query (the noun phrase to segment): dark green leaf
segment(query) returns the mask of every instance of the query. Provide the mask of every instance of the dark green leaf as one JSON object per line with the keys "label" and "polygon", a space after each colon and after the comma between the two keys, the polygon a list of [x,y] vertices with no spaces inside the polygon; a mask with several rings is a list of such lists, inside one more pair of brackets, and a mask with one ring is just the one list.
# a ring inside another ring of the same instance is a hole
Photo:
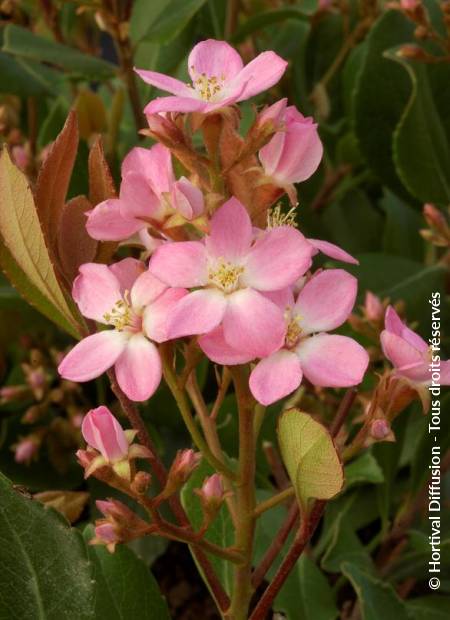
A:
{"label": "dark green leaf", "polygon": [[[130,549],[120,544],[112,555],[104,546],[89,545],[89,555],[94,566],[95,594],[95,618],[113,620],[128,620],[132,618],[138,618],[144,620],[171,620],[167,604],[160,591],[157,583],[147,566]],[[92,538],[93,532],[92,526],[88,526],[83,533],[87,542]]]}
{"label": "dark green leaf", "polygon": [[16,94],[20,96],[28,96],[51,95],[59,90],[62,78],[58,72],[51,69],[36,62],[19,58],[14,58],[10,55],[0,51],[0,74],[2,78],[0,81],[0,92]]}
{"label": "dark green leaf", "polygon": [[199,10],[205,4],[206,0],[170,0],[166,5],[164,9],[158,16],[150,26],[143,38],[160,42],[167,42],[172,40],[180,33]]}
{"label": "dark green leaf", "polygon": [[377,579],[368,574],[355,565],[350,563],[344,563],[341,569],[351,582],[357,594],[362,616],[362,620],[391,620],[408,620],[409,618],[405,604],[396,594],[392,586]]}
{"label": "dark green leaf", "polygon": [[367,450],[362,455],[345,467],[345,477],[346,489],[356,484],[367,483],[377,484],[383,482],[384,478],[383,473],[377,461],[369,450]]}
{"label": "dark green leaf", "polygon": [[21,495],[4,476],[0,474],[0,492],[2,500],[0,506],[0,561],[3,568],[0,572],[0,619],[5,620],[58,620],[73,618],[80,620],[92,620],[93,612],[94,591],[90,564],[88,560],[86,547],[80,534],[68,526],[66,522],[51,509],[46,509],[40,504]]}
{"label": "dark green leaf", "polygon": [[78,50],[45,38],[41,37],[22,27],[11,24],[4,28],[3,43],[3,51],[19,57],[50,64],[76,74],[86,79],[107,79],[113,77],[116,72],[116,67],[110,63],[103,60],[78,51]]}
{"label": "dark green leaf", "polygon": [[407,602],[407,606],[411,620],[447,620],[450,616],[450,596],[433,595],[415,598]]}
{"label": "dark green leaf", "polygon": [[249,35],[267,26],[271,26],[276,23],[283,22],[288,19],[298,19],[304,21],[308,21],[308,14],[300,7],[286,7],[286,8],[258,13],[252,16],[243,23],[238,29],[232,38],[233,43],[240,43]]}
{"label": "dark green leaf", "polygon": [[405,191],[394,167],[392,155],[392,143],[393,133],[407,104],[411,89],[410,82],[402,69],[383,56],[384,51],[396,45],[411,41],[414,25],[398,11],[388,11],[382,15],[369,32],[364,48],[364,54],[354,92],[353,120],[355,132],[359,141],[361,150],[374,172],[395,192],[405,196]]}
{"label": "dark green leaf", "polygon": [[342,512],[334,524],[330,543],[323,556],[321,562],[321,566],[324,570],[337,573],[341,571],[342,563],[349,562],[353,565],[360,567],[369,573],[373,573],[374,569],[373,564],[369,555],[348,520],[345,518]]}
{"label": "dark green leaf", "polygon": [[386,53],[387,57],[398,62],[406,71],[411,81],[412,89],[410,98],[394,134],[393,149],[397,171],[404,184],[413,195],[422,202],[429,202],[447,204],[450,200],[450,149],[448,128],[448,122],[441,118],[435,98],[435,90],[444,105],[442,112],[448,120],[450,105],[450,91],[447,87],[449,78],[449,71],[445,63],[430,67],[422,63],[409,61],[393,52]]}
{"label": "dark green leaf", "polygon": [[339,615],[331,588],[326,578],[313,562],[306,555],[302,555],[287,579],[283,587],[275,600],[273,607],[275,611],[283,612],[289,620],[333,620]]}
{"label": "dark green leaf", "polygon": [[383,249],[386,254],[401,256],[419,261],[423,261],[424,251],[424,241],[420,235],[419,230],[424,227],[424,220],[421,214],[387,190],[380,204],[386,215],[386,221],[383,236]]}

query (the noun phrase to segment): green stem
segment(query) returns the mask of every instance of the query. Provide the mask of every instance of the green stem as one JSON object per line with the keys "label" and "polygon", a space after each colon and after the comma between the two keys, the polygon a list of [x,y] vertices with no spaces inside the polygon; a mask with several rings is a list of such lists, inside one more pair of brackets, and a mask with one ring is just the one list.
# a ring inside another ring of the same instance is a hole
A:
{"label": "green stem", "polygon": [[205,458],[214,469],[228,478],[234,480],[237,478],[236,473],[233,471],[213,454],[198,427],[192,415],[189,403],[184,390],[179,386],[177,378],[172,367],[171,351],[164,343],[160,348],[163,367],[163,373],[165,380],[175,399],[184,422],[191,436],[194,443]]}
{"label": "green stem", "polygon": [[256,519],[264,512],[284,502],[295,494],[294,488],[292,486],[276,494],[267,500],[264,501],[257,505],[254,512]]}
{"label": "green stem", "polygon": [[254,480],[255,476],[255,454],[256,444],[253,419],[254,401],[249,391],[247,371],[242,367],[234,367],[231,371],[235,387],[239,416],[239,479],[236,490],[237,506],[237,514],[236,547],[243,553],[245,560],[242,565],[235,569],[233,594],[230,608],[225,617],[234,620],[246,620],[253,592],[251,580],[252,574],[252,560],[255,520],[254,513],[256,501]]}

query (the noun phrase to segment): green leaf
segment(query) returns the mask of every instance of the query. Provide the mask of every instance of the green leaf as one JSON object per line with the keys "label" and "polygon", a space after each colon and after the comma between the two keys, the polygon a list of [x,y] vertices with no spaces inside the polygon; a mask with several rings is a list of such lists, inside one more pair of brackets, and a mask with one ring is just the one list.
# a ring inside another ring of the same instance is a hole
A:
{"label": "green leaf", "polygon": [[30,303],[72,335],[78,336],[78,324],[73,316],[58,282],[47,250],[32,196],[26,177],[14,166],[6,149],[4,149],[0,157],[0,237],[4,241],[0,246],[0,261],[7,276],[20,293],[24,295]]}
{"label": "green leaf", "polygon": [[308,21],[309,17],[307,13],[299,7],[293,6],[275,10],[261,12],[251,16],[238,28],[232,39],[232,43],[240,43],[247,37],[254,32],[277,23],[282,22],[288,19],[297,19],[303,21]]}
{"label": "green leaf", "polygon": [[[203,460],[182,489],[181,497],[182,503],[191,522],[192,522],[194,529],[200,529],[203,518],[203,514],[199,498],[193,491],[201,487],[204,479],[208,476],[212,475],[215,471]],[[209,528],[205,536],[207,540],[223,547],[227,547],[233,545],[234,541],[234,534],[233,525],[226,505],[223,505],[218,515]],[[216,556],[208,555],[210,561],[222,585],[227,593],[231,594],[233,579],[233,567],[231,563]]]}
{"label": "green leaf", "polygon": [[[407,188],[419,201],[446,204],[450,201],[450,138],[448,122],[448,111],[450,107],[450,93],[447,87],[449,77],[448,68],[445,64],[429,67],[422,63],[409,61],[390,50],[385,56],[397,62],[407,71],[412,84],[412,90],[410,98],[394,134],[393,147],[394,159],[398,173]],[[436,98],[441,99],[440,103],[445,119],[441,117]]]}
{"label": "green leaf", "polygon": [[380,203],[380,205],[386,215],[386,221],[383,233],[383,249],[384,253],[392,255],[401,256],[415,260],[422,261],[424,256],[424,242],[419,232],[424,226],[424,221],[422,215],[390,192],[386,191]]}
{"label": "green leaf", "polygon": [[[160,591],[158,584],[147,566],[130,549],[123,545],[119,545],[114,553],[110,553],[105,547],[96,545],[89,545],[89,555],[94,567],[95,593],[95,618],[113,620],[127,620],[133,618],[138,618],[144,620],[170,620],[170,616],[166,601]],[[93,526],[88,526],[84,531],[84,540],[89,541],[93,535]]]}
{"label": "green leaf", "polygon": [[3,31],[3,51],[18,57],[46,63],[63,69],[76,74],[85,79],[108,79],[116,75],[117,69],[114,65],[99,58],[80,52],[76,49],[39,36],[24,28],[9,23]]}
{"label": "green leaf", "polygon": [[428,596],[420,597],[407,601],[406,605],[410,615],[411,620],[447,620],[450,616],[450,596],[432,595],[434,596]]}
{"label": "green leaf", "polygon": [[92,620],[93,614],[94,587],[86,547],[80,534],[68,526],[64,519],[51,509],[46,509],[39,503],[22,496],[4,476],[0,474],[0,494],[2,499],[0,506],[0,561],[3,568],[0,572],[0,619],[5,620],[58,620],[73,618],[80,620]]}
{"label": "green leaf", "polygon": [[133,3],[133,8],[130,23],[130,39],[136,44],[144,38],[157,18],[159,18],[163,12],[167,10],[167,6],[172,0],[161,0],[149,3],[148,0],[135,0]]}
{"label": "green leaf", "polygon": [[397,595],[391,585],[383,582],[373,577],[351,563],[344,563],[342,567],[343,572],[351,582],[358,597],[362,616],[362,620],[391,620],[409,620],[406,605]]}
{"label": "green leaf", "polygon": [[333,620],[339,616],[332,590],[328,583],[327,579],[308,556],[303,554],[288,577],[283,587],[276,598],[273,607],[275,611],[284,613],[289,620]]}
{"label": "green leaf", "polygon": [[[403,257],[372,253],[356,255],[360,263],[357,267],[349,265],[348,270],[358,277],[360,300],[366,290],[370,290],[381,297],[390,297],[391,301],[404,300],[409,321],[416,320],[420,322],[420,326],[424,331],[429,329],[430,313],[428,300],[432,291],[444,291],[444,282],[445,268],[439,265],[434,265],[426,267],[421,263]],[[443,308],[443,320],[447,309]]]}
{"label": "green leaf", "polygon": [[329,499],[335,495],[341,490],[343,483],[343,470],[331,437],[326,428],[316,421],[308,414],[295,409],[290,409],[281,414],[278,424],[278,436],[282,457],[292,483],[295,489],[299,503],[303,512],[307,514],[309,499]]}
{"label": "green leaf", "polygon": [[364,483],[378,484],[384,481],[383,472],[370,450],[366,450],[362,455],[345,467],[345,473],[346,489],[354,485]]}
{"label": "green leaf", "polygon": [[394,131],[407,104],[411,89],[410,82],[403,69],[383,56],[384,51],[395,46],[412,40],[414,27],[413,22],[408,20],[398,11],[386,11],[378,20],[368,34],[364,48],[364,55],[354,89],[353,124],[362,152],[371,168],[385,184],[398,194],[406,198],[407,194],[395,169],[392,153],[392,141]]}
{"label": "green leaf", "polygon": [[321,560],[321,566],[324,570],[335,573],[341,572],[342,564],[348,562],[372,574],[374,570],[373,564],[369,554],[357,535],[348,519],[345,517],[344,513],[340,513],[333,526],[330,539],[329,544]]}
{"label": "green leaf", "polygon": [[152,24],[143,37],[148,40],[152,40],[166,43],[172,40],[179,35],[189,22],[205,3],[207,0],[170,0]]}
{"label": "green leaf", "polygon": [[61,88],[62,77],[58,72],[36,62],[26,60],[19,58],[14,58],[10,55],[0,51],[0,74],[2,78],[0,81],[0,92],[16,94],[22,96],[54,95]]}

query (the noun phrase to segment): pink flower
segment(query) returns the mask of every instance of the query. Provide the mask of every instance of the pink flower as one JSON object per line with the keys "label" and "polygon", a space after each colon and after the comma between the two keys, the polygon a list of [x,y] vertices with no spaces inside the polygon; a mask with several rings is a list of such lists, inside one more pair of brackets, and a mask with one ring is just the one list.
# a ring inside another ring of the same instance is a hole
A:
{"label": "pink flower", "polygon": [[[310,177],[316,170],[322,158],[323,148],[317,131],[317,127],[312,118],[306,118],[293,106],[286,107],[282,115],[278,107],[275,111],[277,120],[284,125],[260,151],[258,155],[266,177],[273,183],[288,189],[292,184],[304,181]],[[266,117],[270,115],[270,110],[276,106],[280,106],[280,101],[263,113]],[[291,202],[295,203],[295,196],[292,190],[288,190]]]}
{"label": "pink flower", "polygon": [[376,322],[381,321],[383,317],[384,311],[384,307],[379,297],[374,294],[370,291],[367,291],[366,293],[363,310],[366,317],[369,321]]}
{"label": "pink flower", "polygon": [[97,377],[114,365],[118,384],[129,398],[136,401],[146,400],[156,391],[161,379],[161,361],[155,344],[167,340],[166,322],[169,311],[187,292],[181,289],[169,289],[145,268],[144,264],[132,258],[127,258],[109,267],[105,265],[90,263],[81,266],[79,275],[73,283],[73,296],[82,314],[88,318],[112,327],[114,329],[101,331],[87,337],[77,344],[64,358],[58,369],[61,376],[72,381],[85,382]]}
{"label": "pink flower", "polygon": [[[288,289],[270,295],[277,304],[285,310],[286,329],[284,341],[277,351],[261,360],[252,371],[250,378],[250,388],[255,398],[264,405],[268,405],[284,397],[293,391],[300,385],[303,374],[314,385],[326,387],[343,387],[355,385],[361,382],[369,361],[366,351],[353,339],[339,335],[331,335],[323,333],[342,325],[350,313],[355,302],[357,283],[355,278],[343,270],[335,269],[320,272],[309,280],[301,290],[295,303],[293,293]],[[219,363],[242,363],[249,361],[249,357],[233,360],[233,351],[224,347],[223,336],[218,331],[202,338],[198,342],[210,359]]]}
{"label": "pink flower", "polygon": [[170,338],[207,333],[222,325],[224,337],[229,346],[238,351],[244,351],[252,356],[264,356],[279,348],[285,336],[285,325],[282,310],[262,293],[277,290],[290,285],[310,267],[312,247],[297,229],[286,226],[271,229],[255,239],[249,214],[236,198],[231,198],[214,213],[210,223],[210,235],[202,242],[193,241],[169,243],[158,248],[151,259],[150,270],[154,275],[170,285],[196,289],[179,302],[174,309],[168,322],[168,334]]}
{"label": "pink flower", "polygon": [[[405,325],[391,305],[386,309],[385,320],[385,328],[380,337],[384,354],[395,368],[396,374],[406,378],[414,384],[419,384],[427,385],[431,383],[432,377],[432,370],[430,366],[433,354],[425,340]],[[440,385],[450,385],[450,361],[440,360]]]}
{"label": "pink flower", "polygon": [[106,200],[97,205],[88,215],[87,230],[91,237],[101,240],[123,240],[150,227],[158,228],[176,226],[195,219],[203,213],[204,205],[202,192],[184,177],[175,182],[170,150],[162,145],[158,144],[149,149],[138,147],[133,148],[124,160],[122,166],[122,180],[119,198]]}
{"label": "pink flower", "polygon": [[106,406],[101,406],[97,408],[89,411],[84,418],[81,429],[83,437],[88,445],[98,451],[108,463],[113,463],[126,458],[129,448],[129,443],[124,431],[119,423]]}
{"label": "pink flower", "polygon": [[271,87],[278,82],[286,70],[287,62],[271,51],[263,52],[244,67],[240,55],[226,42],[209,39],[198,44],[192,49],[188,59],[188,69],[193,85],[188,85],[174,78],[152,71],[136,70],[139,76],[146,82],[173,95],[173,96],[157,98],[146,106],[143,113],[150,114],[161,112],[197,112],[208,113],[254,96]]}

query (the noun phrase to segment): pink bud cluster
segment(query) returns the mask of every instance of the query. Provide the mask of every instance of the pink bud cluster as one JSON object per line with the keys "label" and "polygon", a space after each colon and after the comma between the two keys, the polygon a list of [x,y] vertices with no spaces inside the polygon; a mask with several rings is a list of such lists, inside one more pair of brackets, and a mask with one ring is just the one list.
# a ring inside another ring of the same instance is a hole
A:
{"label": "pink bud cluster", "polygon": [[[230,365],[254,362],[249,388],[260,403],[269,404],[293,392],[305,377],[314,385],[328,387],[352,386],[361,382],[368,363],[368,354],[357,342],[345,336],[326,333],[344,324],[355,303],[357,280],[342,269],[312,272],[313,258],[319,251],[344,262],[358,262],[343,250],[326,241],[307,239],[280,210],[269,215],[266,229],[251,219],[249,205],[244,206],[234,195],[228,198],[207,190],[196,175],[175,179],[171,150],[160,143],[149,149],[134,148],[123,161],[120,197],[100,203],[88,214],[87,231],[96,239],[138,243],[151,255],[148,263],[130,257],[111,265],[83,264],[73,286],[73,297],[83,315],[105,327],[74,346],[58,367],[62,376],[73,381],[89,381],[114,366],[117,382],[130,399],[141,402],[152,396],[161,381],[162,372],[159,345],[165,341],[194,336],[207,357],[218,364]],[[165,128],[168,123],[175,127],[180,114],[227,115],[227,109],[275,85],[285,72],[287,63],[273,52],[263,52],[245,67],[238,53],[225,42],[210,40],[195,45],[187,63],[192,85],[152,71],[137,71],[143,80],[171,94],[152,101],[145,109],[151,127]],[[287,192],[294,206],[297,201],[293,184],[307,180],[319,166],[323,151],[316,124],[283,99],[261,112],[254,125],[271,129],[254,160],[261,181]]]}

